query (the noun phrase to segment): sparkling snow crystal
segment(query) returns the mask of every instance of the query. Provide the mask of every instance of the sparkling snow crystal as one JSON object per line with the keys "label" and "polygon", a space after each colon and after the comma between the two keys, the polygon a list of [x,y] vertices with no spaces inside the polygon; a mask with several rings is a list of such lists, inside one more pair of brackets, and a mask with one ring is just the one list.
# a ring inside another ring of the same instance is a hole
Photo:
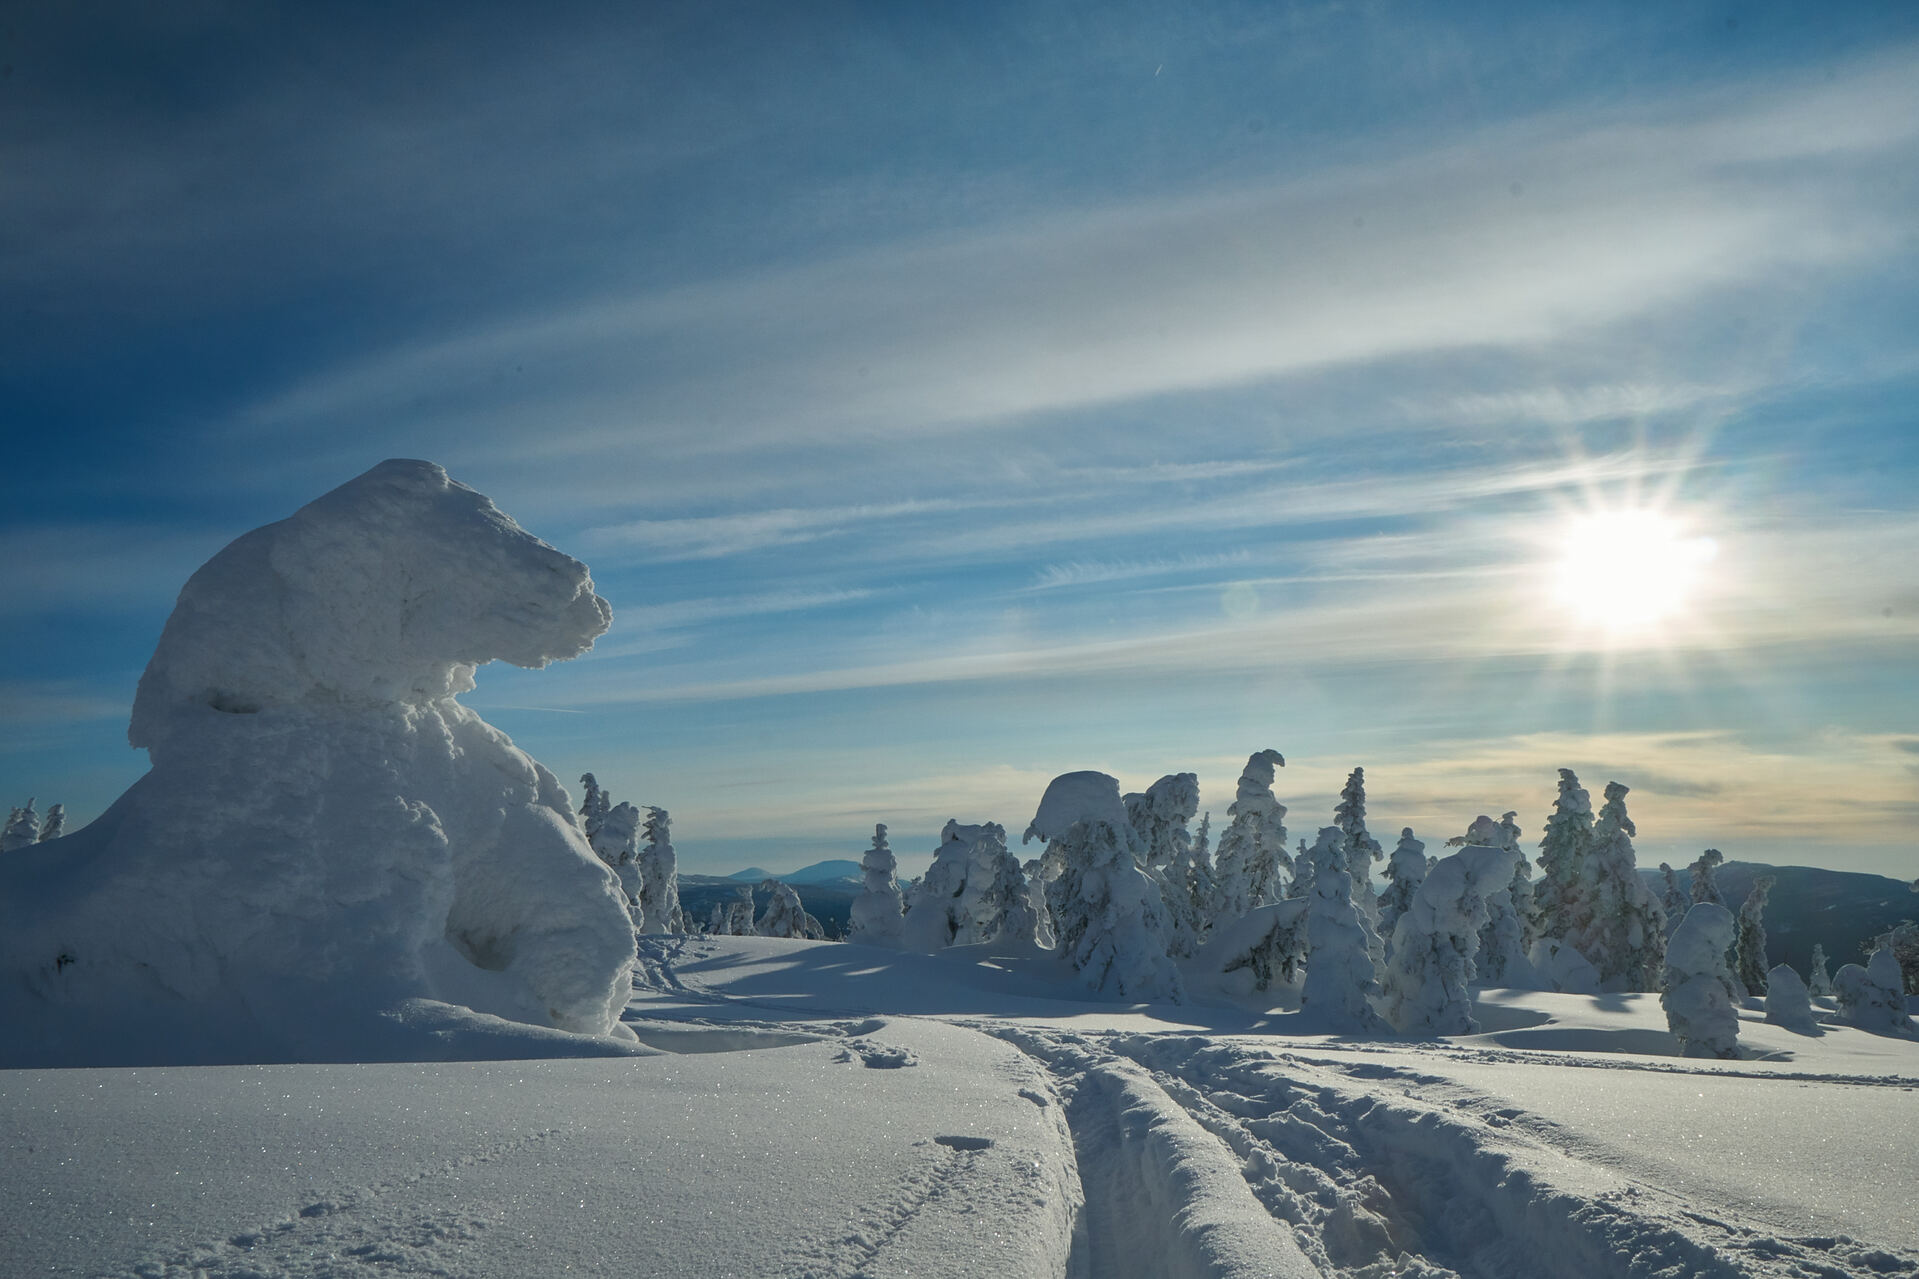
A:
{"label": "sparkling snow crystal", "polygon": [[130,1012],[146,1026],[219,1025],[233,1056],[369,1054],[353,1035],[387,1035],[388,1053],[423,1051],[396,1043],[401,1021],[418,1031],[420,1000],[597,1036],[612,1033],[631,988],[632,930],[615,875],[588,849],[558,780],[458,701],[479,665],[495,659],[535,668],[583,653],[610,621],[584,566],[525,532],[484,497],[425,461],[389,461],[220,551],[187,581],[138,688],[128,737],[150,753],[152,767],[92,826],[61,841],[58,858],[22,851],[0,866],[0,964],[7,987],[28,993],[17,1024],[59,1040],[63,1024],[103,1026]]}

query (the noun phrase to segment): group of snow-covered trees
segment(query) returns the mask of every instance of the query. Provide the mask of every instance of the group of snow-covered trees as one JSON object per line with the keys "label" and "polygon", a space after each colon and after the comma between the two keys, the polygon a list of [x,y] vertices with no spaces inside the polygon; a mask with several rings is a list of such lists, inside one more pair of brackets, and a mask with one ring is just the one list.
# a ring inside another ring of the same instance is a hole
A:
{"label": "group of snow-covered trees", "polygon": [[669,813],[663,808],[648,805],[644,812],[627,802],[614,804],[609,793],[600,787],[594,774],[588,772],[580,778],[584,793],[577,816],[590,848],[617,874],[636,928],[646,934],[687,932],[687,923],[679,901],[677,856],[671,842]]}
{"label": "group of snow-covered trees", "polygon": [[64,834],[66,818],[64,805],[55,803],[48,811],[43,820],[36,811],[34,798],[29,798],[25,806],[12,807],[4,827],[0,827],[0,852],[7,852],[59,838]]}

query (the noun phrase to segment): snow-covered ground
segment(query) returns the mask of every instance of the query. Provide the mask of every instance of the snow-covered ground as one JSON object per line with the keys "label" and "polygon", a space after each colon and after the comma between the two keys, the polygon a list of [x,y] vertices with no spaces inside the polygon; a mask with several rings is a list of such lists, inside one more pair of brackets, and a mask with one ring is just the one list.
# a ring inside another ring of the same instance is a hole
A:
{"label": "snow-covered ground", "polygon": [[983,947],[916,956],[858,945],[763,939],[650,937],[625,1023],[652,1055],[596,1059],[0,1071],[0,1253],[7,1276],[682,1275],[692,1276],[1869,1275],[1919,1272],[1919,1043],[1833,1026],[1807,1038],[1741,1012],[1742,1061],[1677,1057],[1656,998],[1479,991],[1480,1034],[1434,1040],[1354,1039],[1315,1033],[1300,1012],[1199,1001],[1177,1006],[1096,1004],[1043,954],[996,959]]}

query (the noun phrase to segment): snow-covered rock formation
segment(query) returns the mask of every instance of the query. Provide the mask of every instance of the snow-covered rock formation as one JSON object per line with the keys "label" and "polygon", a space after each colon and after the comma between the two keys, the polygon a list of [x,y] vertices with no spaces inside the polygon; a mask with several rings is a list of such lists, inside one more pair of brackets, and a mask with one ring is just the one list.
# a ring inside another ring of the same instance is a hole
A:
{"label": "snow-covered rock formation", "polygon": [[1669,940],[1665,951],[1661,1001],[1670,1028],[1685,1056],[1737,1059],[1738,1022],[1732,975],[1726,956],[1736,928],[1732,914],[1722,906],[1704,902],[1693,905]]}
{"label": "snow-covered rock formation", "polygon": [[886,824],[876,824],[872,845],[864,854],[861,862],[864,890],[852,903],[849,913],[849,939],[860,943],[898,948],[901,944],[904,907],[903,898],[897,879],[897,860],[888,843]]}
{"label": "snow-covered rock formation", "polygon": [[138,688],[128,738],[151,755],[152,769],[86,830],[0,861],[0,983],[11,1037],[60,1037],[83,1021],[96,1029],[128,1015],[156,1034],[171,1025],[217,1026],[229,1059],[362,1057],[460,1051],[421,1029],[442,1013],[471,1029],[480,1014],[605,1037],[631,993],[632,929],[615,876],[587,847],[559,781],[456,699],[492,659],[535,668],[585,652],[611,619],[584,566],[525,532],[486,498],[425,461],[389,461],[220,551],[186,582]]}
{"label": "snow-covered rock formation", "polygon": [[1038,837],[1047,843],[1044,858],[1048,900],[1057,938],[1056,949],[1099,993],[1132,1000],[1184,1002],[1185,994],[1179,973],[1168,953],[1164,914],[1156,884],[1135,864],[1138,838],[1126,816],[1116,778],[1088,770],[1062,775],[1050,783],[1022,842]]}
{"label": "snow-covered rock formation", "polygon": [[1429,1035],[1472,1034],[1479,1029],[1471,1014],[1470,984],[1475,976],[1475,959],[1480,931],[1488,916],[1487,896],[1504,891],[1513,873],[1517,850],[1468,845],[1440,860],[1423,881],[1410,906],[1397,920],[1384,982],[1380,1012],[1402,1034]]}

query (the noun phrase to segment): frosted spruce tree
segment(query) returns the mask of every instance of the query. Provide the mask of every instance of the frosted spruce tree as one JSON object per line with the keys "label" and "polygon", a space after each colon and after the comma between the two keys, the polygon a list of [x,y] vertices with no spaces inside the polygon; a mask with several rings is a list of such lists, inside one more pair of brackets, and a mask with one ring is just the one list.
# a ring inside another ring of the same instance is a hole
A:
{"label": "frosted spruce tree", "polygon": [[1806,984],[1790,966],[1782,964],[1770,970],[1766,976],[1765,1020],[1800,1034],[1817,1034],[1818,1030],[1812,1009],[1810,993]]}
{"label": "frosted spruce tree", "polygon": [[1199,807],[1198,779],[1192,772],[1163,776],[1143,792],[1126,794],[1122,801],[1143,850],[1143,867],[1158,883],[1166,912],[1171,953],[1182,958],[1191,955],[1209,924],[1211,876],[1203,873],[1195,857],[1193,838],[1188,826]]}
{"label": "frosted spruce tree", "polygon": [[897,879],[897,861],[888,844],[886,824],[876,824],[872,844],[862,857],[863,891],[849,908],[849,940],[865,944],[897,948],[902,944],[904,903]]}
{"label": "frosted spruce tree", "polygon": [[1352,899],[1352,879],[1343,862],[1346,833],[1334,825],[1322,829],[1307,857],[1312,869],[1312,896],[1308,899],[1306,972],[1301,994],[1301,1006],[1332,1029],[1349,1033],[1377,1033],[1387,1028],[1370,1003],[1380,991],[1364,921]]}
{"label": "frosted spruce tree", "polygon": [[666,809],[648,805],[643,827],[646,842],[639,852],[638,861],[642,882],[640,897],[643,912],[642,931],[648,934],[683,933],[687,931],[687,921],[679,899],[678,886],[677,854],[671,841],[671,819]]}
{"label": "frosted spruce tree", "polygon": [[66,815],[63,803],[55,803],[50,808],[43,823],[36,842],[47,842],[61,837],[65,832]]}
{"label": "frosted spruce tree", "polygon": [[[1347,869],[1353,880],[1353,895],[1355,903],[1367,920],[1369,926],[1377,931],[1378,919],[1377,897],[1372,882],[1373,865],[1385,857],[1381,845],[1368,832],[1365,821],[1366,803],[1363,767],[1355,767],[1350,774],[1335,810],[1335,822],[1345,837],[1344,854]],[[1375,949],[1375,960],[1383,958],[1382,947]]]}
{"label": "frosted spruce tree", "polygon": [[1402,828],[1397,846],[1389,858],[1386,873],[1388,888],[1378,898],[1380,934],[1387,940],[1389,957],[1391,952],[1391,936],[1398,919],[1410,905],[1429,872],[1424,843],[1415,838],[1411,827]]}
{"label": "frosted spruce tree", "polygon": [[1763,917],[1770,889],[1776,881],[1775,876],[1763,875],[1755,878],[1751,889],[1738,914],[1735,943],[1736,979],[1749,995],[1761,995],[1767,992],[1767,941]]}
{"label": "frosted spruce tree", "polygon": [[1722,906],[1711,903],[1693,904],[1667,945],[1662,980],[1661,1004],[1684,1056],[1737,1059],[1738,1022],[1732,976],[1725,957],[1734,937],[1734,917]]}
{"label": "frosted spruce tree", "polygon": [[1599,970],[1603,990],[1657,991],[1666,933],[1664,911],[1638,872],[1632,837],[1637,832],[1623,802],[1630,788],[1616,782],[1607,783],[1605,798],[1580,875],[1577,912],[1566,938]]}
{"label": "frosted spruce tree", "polygon": [[743,884],[737,889],[735,899],[728,904],[718,929],[709,930],[729,935],[749,936],[755,934],[755,912],[754,893],[750,886]]}
{"label": "frosted spruce tree", "polygon": [[1894,927],[1874,937],[1869,944],[1871,952],[1889,950],[1894,956],[1904,977],[1904,989],[1907,994],[1919,994],[1919,923],[1906,919]]}
{"label": "frosted spruce tree", "polygon": [[1903,986],[1903,976],[1896,958],[1889,949],[1874,952],[1866,966],[1846,964],[1832,977],[1840,1019],[1848,1024],[1874,1033],[1911,1036],[1918,1032],[1908,1012]]}
{"label": "frosted spruce tree", "polygon": [[1565,939],[1587,920],[1580,894],[1583,866],[1593,839],[1593,817],[1589,793],[1581,787],[1572,769],[1561,768],[1558,794],[1540,844],[1539,866],[1541,874],[1535,894],[1539,931],[1542,936]]}
{"label": "frosted spruce tree", "polygon": [[1479,1027],[1471,1015],[1470,985],[1476,976],[1475,959],[1480,931],[1488,919],[1487,896],[1503,893],[1511,877],[1516,850],[1468,845],[1439,860],[1418,891],[1408,910],[1398,916],[1385,975],[1380,1011],[1399,1033],[1421,1035],[1474,1034]]}
{"label": "frosted spruce tree", "polygon": [[1693,904],[1706,903],[1725,905],[1716,881],[1716,869],[1725,862],[1720,850],[1708,848],[1689,867],[1691,878],[1690,898]]}
{"label": "frosted spruce tree", "polygon": [[1115,778],[1091,771],[1064,774],[1050,783],[1023,838],[1045,840],[1044,873],[1058,951],[1094,990],[1109,996],[1135,1000],[1184,1002],[1185,994],[1179,973],[1168,953],[1164,911],[1156,885],[1136,865],[1137,836],[1126,816]]}
{"label": "frosted spruce tree", "polygon": [[1530,866],[1519,846],[1520,829],[1514,821],[1516,813],[1508,811],[1497,823],[1487,815],[1476,816],[1465,835],[1448,840],[1448,847],[1492,847],[1513,853],[1513,869],[1507,883],[1484,891],[1486,918],[1481,928],[1475,963],[1478,983],[1486,986],[1527,988],[1537,984],[1528,956],[1535,939],[1532,923]]}
{"label": "frosted spruce tree", "polygon": [[589,772],[582,775],[580,780],[583,788],[583,795],[578,812],[578,816],[582,830],[591,845],[611,807],[610,797],[599,786],[593,773]]}
{"label": "frosted spruce tree", "polygon": [[1220,836],[1214,859],[1216,894],[1212,914],[1215,925],[1227,923],[1257,906],[1279,898],[1282,890],[1281,874],[1293,871],[1293,861],[1286,850],[1285,806],[1278,802],[1272,791],[1276,768],[1285,766],[1282,754],[1268,748],[1250,756],[1237,783],[1236,798],[1228,810],[1230,824]]}
{"label": "frosted spruce tree", "polygon": [[818,919],[805,910],[796,890],[779,879],[766,879],[760,886],[761,891],[770,893],[768,904],[753,930],[761,937],[818,940],[824,940],[824,931]]}
{"label": "frosted spruce tree", "polygon": [[1808,981],[1809,993],[1815,997],[1832,997],[1834,993],[1832,979],[1828,967],[1829,961],[1822,944],[1815,943],[1812,951]]}
{"label": "frosted spruce tree", "polygon": [[1034,942],[1038,923],[1031,908],[1029,890],[1021,864],[1006,848],[1004,828],[995,823],[964,825],[949,819],[933,863],[910,897],[902,925],[902,944],[911,949],[929,953],[952,945],[969,945],[1000,940]]}
{"label": "frosted spruce tree", "polygon": [[1692,903],[1689,893],[1680,885],[1674,868],[1668,863],[1662,862],[1659,867],[1662,878],[1662,904],[1667,917],[1666,929],[1668,936],[1677,926]]}
{"label": "frosted spruce tree", "polygon": [[40,834],[40,821],[34,807],[36,801],[30,797],[25,807],[12,808],[4,828],[0,828],[0,852],[12,851],[29,846],[38,841]]}

